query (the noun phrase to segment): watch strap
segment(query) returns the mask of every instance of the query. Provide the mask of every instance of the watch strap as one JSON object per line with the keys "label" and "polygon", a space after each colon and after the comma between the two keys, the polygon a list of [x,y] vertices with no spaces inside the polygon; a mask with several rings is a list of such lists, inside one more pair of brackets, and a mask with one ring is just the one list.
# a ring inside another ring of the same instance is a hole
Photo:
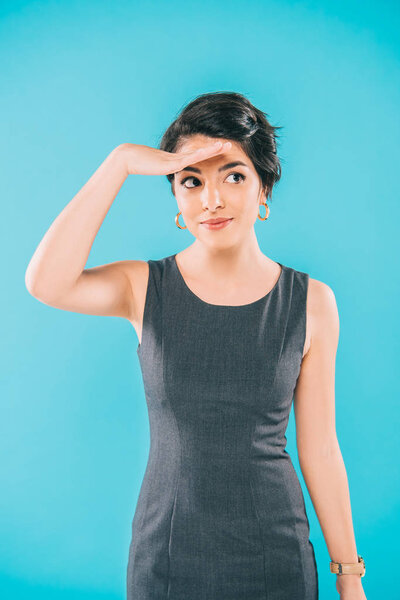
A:
{"label": "watch strap", "polygon": [[330,571],[335,574],[340,575],[353,574],[360,575],[362,578],[365,574],[365,563],[363,558],[358,554],[358,563],[343,563],[331,561],[330,564]]}

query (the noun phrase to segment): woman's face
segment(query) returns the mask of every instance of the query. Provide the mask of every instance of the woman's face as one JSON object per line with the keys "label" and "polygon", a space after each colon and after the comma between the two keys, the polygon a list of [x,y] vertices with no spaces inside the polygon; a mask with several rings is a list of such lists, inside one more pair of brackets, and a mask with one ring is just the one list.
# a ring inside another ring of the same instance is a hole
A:
{"label": "woman's face", "polygon": [[[260,204],[265,201],[260,178],[251,161],[237,142],[225,138],[220,141],[231,141],[231,146],[227,151],[191,165],[175,173],[174,192],[181,215],[180,220],[194,236],[206,244],[216,247],[224,247],[237,244],[248,235],[256,220]],[[178,147],[179,151],[194,150],[219,140],[196,133]],[[209,219],[221,219],[224,218],[231,219],[224,227],[212,228],[203,223]]]}

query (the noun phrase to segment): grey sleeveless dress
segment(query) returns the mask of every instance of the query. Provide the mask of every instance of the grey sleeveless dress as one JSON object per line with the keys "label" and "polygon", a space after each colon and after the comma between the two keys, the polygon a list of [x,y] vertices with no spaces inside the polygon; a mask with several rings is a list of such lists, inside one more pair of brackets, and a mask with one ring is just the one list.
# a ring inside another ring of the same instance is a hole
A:
{"label": "grey sleeveless dress", "polygon": [[127,600],[317,600],[318,580],[314,549],[309,537],[309,525],[301,486],[287,450],[285,434],[305,341],[308,274],[280,264],[281,274],[273,289],[263,297],[251,303],[238,306],[215,305],[205,302],[190,290],[178,268],[174,255],[157,260],[149,260],[149,275],[143,319],[142,339],[137,351],[142,373],[151,433],[149,456],[134,515],[127,571]]}

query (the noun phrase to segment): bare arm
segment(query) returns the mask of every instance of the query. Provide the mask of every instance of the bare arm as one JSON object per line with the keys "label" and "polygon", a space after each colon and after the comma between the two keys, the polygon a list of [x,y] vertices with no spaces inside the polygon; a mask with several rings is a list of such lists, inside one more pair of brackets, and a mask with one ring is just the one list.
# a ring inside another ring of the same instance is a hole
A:
{"label": "bare arm", "polygon": [[[309,279],[308,312],[310,317],[311,337],[310,348],[304,358],[296,387],[294,405],[296,424],[296,438],[300,467],[321,526],[331,559],[336,562],[357,562],[357,551],[352,520],[349,490],[347,476],[336,433],[335,420],[335,364],[339,333],[339,319],[334,293],[328,285],[313,279]],[[340,593],[350,587],[360,588],[357,598],[365,598],[360,577],[356,575],[337,576],[337,588]]]}
{"label": "bare arm", "polygon": [[132,292],[128,275],[128,269],[145,269],[140,265],[133,265],[145,261],[123,261],[90,269],[84,269],[95,238],[105,217],[128,174],[122,155],[121,146],[117,146],[106,158],[86,183],[53,222],[38,246],[26,270],[25,279],[27,289],[35,297],[45,303],[61,309],[100,315],[129,316],[132,310]]}

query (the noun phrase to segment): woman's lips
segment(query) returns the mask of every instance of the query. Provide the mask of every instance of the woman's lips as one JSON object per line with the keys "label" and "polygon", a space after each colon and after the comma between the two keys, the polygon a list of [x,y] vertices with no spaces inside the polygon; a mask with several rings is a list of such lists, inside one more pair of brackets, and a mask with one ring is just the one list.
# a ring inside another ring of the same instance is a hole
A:
{"label": "woman's lips", "polygon": [[200,224],[208,229],[213,230],[215,230],[222,229],[228,225],[233,219],[232,217],[231,219],[227,219],[222,221],[218,223],[210,223],[204,222]]}

